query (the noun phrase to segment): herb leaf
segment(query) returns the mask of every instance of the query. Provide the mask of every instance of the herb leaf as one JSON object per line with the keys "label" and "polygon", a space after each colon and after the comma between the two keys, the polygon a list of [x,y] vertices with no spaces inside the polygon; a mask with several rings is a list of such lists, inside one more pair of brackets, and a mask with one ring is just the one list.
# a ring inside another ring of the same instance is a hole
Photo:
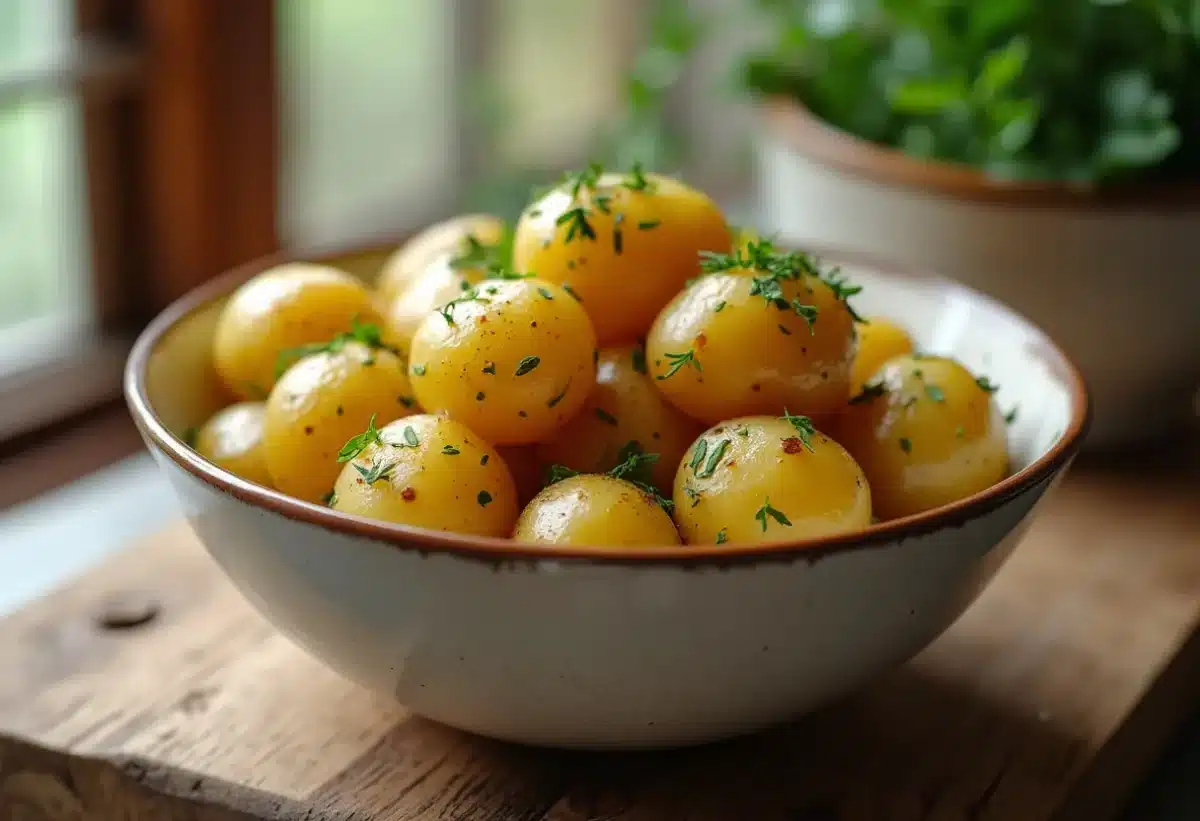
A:
{"label": "herb leaf", "polygon": [[515,372],[515,376],[522,376],[527,374],[536,368],[540,363],[540,357],[536,356],[527,356],[522,358],[519,362]]}
{"label": "herb leaf", "polygon": [[670,364],[666,373],[657,376],[657,380],[664,380],[673,376],[682,368],[689,365],[693,367],[698,371],[703,371],[700,361],[696,358],[694,349],[689,348],[687,351],[680,353],[664,353],[664,356]]}
{"label": "herb leaf", "polygon": [[781,418],[791,424],[801,442],[809,452],[815,452],[812,443],[812,438],[817,432],[811,418],[801,415],[791,415],[785,407],[784,414]]}
{"label": "herb leaf", "polygon": [[371,444],[385,444],[376,425],[376,416],[372,414],[366,431],[351,438],[340,450],[337,457],[339,463],[347,462],[355,458]]}
{"label": "herb leaf", "polygon": [[755,515],[755,519],[760,522],[761,526],[762,532],[766,532],[768,527],[768,519],[772,519],[780,525],[787,527],[792,527],[792,524],[786,515],[781,511],[773,507],[770,503],[769,497],[766,497],[764,503],[758,510]]}

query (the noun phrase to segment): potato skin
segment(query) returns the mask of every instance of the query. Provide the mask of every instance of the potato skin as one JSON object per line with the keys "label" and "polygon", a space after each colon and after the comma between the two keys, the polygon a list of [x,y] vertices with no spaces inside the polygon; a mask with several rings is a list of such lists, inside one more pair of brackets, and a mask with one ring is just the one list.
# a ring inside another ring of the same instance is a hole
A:
{"label": "potato skin", "polygon": [[680,545],[679,535],[670,517],[653,497],[629,482],[605,475],[584,474],[553,483],[537,495],[521,513],[513,533],[515,542],[606,547],[617,550],[623,547],[669,547]]}
{"label": "potato skin", "polygon": [[885,520],[922,512],[957,500],[983,490],[1002,479],[1009,469],[1004,418],[990,394],[963,365],[949,358],[917,355],[892,358],[872,379],[866,393],[853,400],[838,420],[837,437],[859,462],[871,483],[876,514]]}
{"label": "potato skin", "polygon": [[[640,337],[660,310],[691,277],[697,276],[701,251],[727,252],[731,245],[730,231],[720,210],[709,197],[679,181],[655,174],[645,174],[647,186],[644,190],[631,190],[632,175],[608,173],[600,175],[593,186],[583,185],[573,198],[570,183],[558,186],[527,207],[516,226],[513,256],[515,270],[535,273],[542,279],[569,286],[579,295],[592,320],[600,345],[608,346],[629,343]],[[584,208],[585,222],[595,237],[587,236],[579,223],[571,221],[569,211]]]}
{"label": "potato skin", "polygon": [[391,303],[399,292],[413,281],[424,276],[428,268],[439,258],[448,260],[463,252],[467,246],[466,238],[471,235],[484,244],[493,244],[499,241],[504,231],[504,220],[493,215],[480,213],[459,215],[432,225],[417,233],[395,250],[385,262],[376,281],[376,287],[383,305]]}
{"label": "potato skin", "polygon": [[868,322],[858,326],[858,344],[851,375],[851,396],[858,394],[875,373],[889,360],[895,357],[914,353],[914,342],[908,331],[898,324],[884,317],[870,317]]}
{"label": "potato skin", "polygon": [[537,454],[542,464],[559,464],[583,473],[603,473],[616,466],[623,458],[622,450],[633,440],[646,452],[659,454],[658,462],[651,469],[652,483],[665,495],[670,496],[676,468],[685,451],[702,429],[701,425],[688,417],[664,400],[647,371],[645,353],[639,344],[601,350],[597,364],[596,383],[580,412],[562,428],[537,447]]}
{"label": "potato skin", "polygon": [[517,492],[508,466],[493,447],[461,423],[440,415],[420,414],[395,421],[379,430],[379,437],[342,467],[335,484],[331,506],[336,510],[375,519],[417,527],[479,536],[508,537],[518,516]]}
{"label": "potato skin", "polygon": [[[782,311],[762,296],[752,293],[754,281],[752,274],[728,272],[709,275],[694,281],[663,310],[650,329],[646,345],[650,371],[667,400],[686,414],[709,425],[740,416],[789,412],[817,417],[835,412],[845,404],[855,348],[854,321],[848,309],[823,280],[810,276],[779,282],[783,299],[813,306],[819,312],[811,327],[790,305]],[[691,357],[683,367],[673,367],[680,357]]]}
{"label": "potato skin", "polygon": [[201,455],[218,466],[248,481],[267,487],[274,487],[266,466],[263,448],[263,432],[265,413],[265,404],[261,402],[240,402],[226,407],[216,413],[200,427],[196,434],[194,449]]}
{"label": "potato skin", "polygon": [[454,305],[426,317],[414,335],[410,357],[410,373],[418,402],[429,412],[446,412],[495,445],[525,445],[544,439],[567,422],[583,405],[595,381],[595,336],[589,318],[576,299],[557,285],[537,279],[494,280],[486,280]]}
{"label": "potato skin", "polygon": [[307,344],[326,342],[339,333],[349,331],[355,318],[363,323],[378,324],[380,320],[373,294],[364,284],[349,274],[328,266],[306,263],[289,263],[259,274],[237,289],[223,308],[215,331],[213,345],[214,365],[222,380],[236,398],[263,400],[275,384],[277,363],[280,352]]}
{"label": "potato skin", "polygon": [[784,418],[754,415],[724,422],[705,432],[688,451],[678,469],[674,490],[675,520],[686,544],[756,544],[824,537],[858,531],[870,525],[872,512],[870,490],[860,467],[838,443],[817,431],[810,434],[810,451],[796,428]]}
{"label": "potato skin", "polygon": [[339,351],[316,353],[297,362],[286,371],[267,398],[263,440],[266,465],[276,488],[306,501],[319,502],[327,496],[342,468],[336,457],[347,440],[364,430],[373,416],[379,425],[418,411],[402,358],[386,349],[372,349],[359,342],[347,342]]}

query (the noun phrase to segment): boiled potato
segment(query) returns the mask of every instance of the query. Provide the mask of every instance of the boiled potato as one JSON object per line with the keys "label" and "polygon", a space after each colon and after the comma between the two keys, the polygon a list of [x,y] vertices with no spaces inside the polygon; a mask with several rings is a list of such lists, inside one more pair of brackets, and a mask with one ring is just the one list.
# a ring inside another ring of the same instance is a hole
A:
{"label": "boiled potato", "polygon": [[421,414],[398,420],[378,430],[371,427],[345,444],[341,457],[347,460],[337,478],[330,506],[339,511],[411,526],[478,536],[507,537],[513,529],[519,510],[514,480],[505,462],[491,445],[459,422],[439,415]]}
{"label": "boiled potato", "polygon": [[513,539],[519,542],[585,546],[601,546],[616,549],[635,546],[666,547],[680,544],[679,535],[670,517],[652,494],[625,480],[606,475],[582,474],[552,484],[539,493],[521,513],[513,533]]}
{"label": "boiled potato", "polygon": [[1004,477],[1008,468],[1004,418],[990,394],[995,388],[985,379],[977,379],[965,367],[950,358],[915,355],[893,358],[876,374],[840,417],[837,432],[839,441],[855,456],[871,483],[875,513],[882,519],[898,518],[947,504],[989,487]]}
{"label": "boiled potato", "polygon": [[358,341],[345,341],[326,350],[310,354],[287,369],[267,399],[264,426],[264,451],[266,464],[276,489],[313,503],[326,498],[342,468],[336,460],[340,450],[349,438],[364,430],[373,418],[381,424],[418,411],[403,359],[387,348],[375,348]]}
{"label": "boiled potato", "polygon": [[855,347],[854,314],[845,299],[844,284],[812,274],[804,257],[763,252],[748,269],[724,259],[729,268],[697,279],[668,304],[652,325],[646,343],[650,371],[667,400],[691,417],[711,425],[737,416],[780,413],[785,408],[811,416],[824,416],[839,410],[846,400]]}
{"label": "boiled potato", "polygon": [[281,352],[308,344],[325,342],[340,332],[350,331],[354,319],[377,326],[379,319],[373,295],[363,283],[348,274],[328,266],[306,263],[290,263],[259,274],[237,289],[223,308],[214,334],[213,353],[215,368],[227,387],[239,398],[264,399],[271,390],[277,378],[277,364]]}
{"label": "boiled potato", "polygon": [[528,445],[548,436],[568,421],[582,407],[594,383],[596,344],[591,322],[577,300],[559,286],[536,278],[487,279],[458,299],[426,317],[414,335],[410,357],[410,372],[418,402],[429,412],[447,412],[495,445]]}
{"label": "boiled potato", "polygon": [[678,467],[674,489],[675,518],[684,541],[689,544],[764,543],[824,537],[857,531],[870,525],[872,513],[870,490],[862,470],[838,443],[815,430],[807,417],[752,416],[726,421],[703,433]]}
{"label": "boiled potato", "polygon": [[914,352],[914,344],[912,338],[904,328],[888,319],[878,316],[869,318],[868,322],[858,327],[858,346],[852,369],[851,380],[851,396],[858,394],[866,383],[884,363],[893,358]]}
{"label": "boiled potato", "polygon": [[266,467],[262,443],[265,411],[263,402],[241,402],[229,406],[214,414],[196,433],[194,447],[197,452],[218,466],[248,481],[268,487],[273,485]]}
{"label": "boiled potato", "polygon": [[505,229],[505,222],[498,217],[486,214],[464,214],[432,225],[412,237],[393,252],[385,262],[375,285],[384,304],[390,303],[400,291],[411,282],[422,277],[437,258],[458,259],[469,257],[473,249],[472,241],[491,247],[500,241]]}
{"label": "boiled potato", "polygon": [[719,208],[706,195],[676,180],[636,169],[629,174],[604,173],[594,166],[569,178],[531,204],[523,213],[516,228],[513,251],[514,269],[569,287],[581,299],[592,320],[600,345],[630,343],[642,335],[657,313],[687,281],[698,273],[700,251],[728,251],[732,239]]}
{"label": "boiled potato", "polygon": [[[432,255],[425,268],[396,285],[385,314],[385,321],[391,342],[407,349],[420,322],[433,311],[459,297],[492,273],[492,267],[500,264],[501,249],[477,239],[472,235],[468,237],[467,249],[455,247],[446,249]],[[488,241],[499,240],[494,232],[485,232]]]}
{"label": "boiled potato", "polygon": [[623,458],[623,450],[633,441],[645,450],[659,453],[659,460],[652,468],[651,481],[663,493],[670,495],[677,464],[703,426],[687,417],[664,400],[648,373],[644,351],[639,344],[601,350],[596,371],[596,383],[583,408],[572,420],[537,447],[538,456],[543,464],[560,464],[577,471],[589,473],[602,473],[616,466]]}

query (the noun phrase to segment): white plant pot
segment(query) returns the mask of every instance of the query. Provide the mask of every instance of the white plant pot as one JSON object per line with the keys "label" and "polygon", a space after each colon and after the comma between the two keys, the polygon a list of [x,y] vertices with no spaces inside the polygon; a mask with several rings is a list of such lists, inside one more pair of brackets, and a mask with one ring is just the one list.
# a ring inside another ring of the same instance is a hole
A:
{"label": "white plant pot", "polygon": [[794,104],[776,101],[766,108],[767,127],[760,130],[757,149],[760,227],[788,244],[855,251],[954,278],[1004,301],[1045,329],[1079,364],[1092,391],[1095,413],[1089,448],[1118,447],[1168,435],[1194,418],[1196,389],[1200,382],[1200,193],[1175,191],[1114,199],[1048,185],[1004,185],[991,182],[972,170],[920,161],[836,131]]}

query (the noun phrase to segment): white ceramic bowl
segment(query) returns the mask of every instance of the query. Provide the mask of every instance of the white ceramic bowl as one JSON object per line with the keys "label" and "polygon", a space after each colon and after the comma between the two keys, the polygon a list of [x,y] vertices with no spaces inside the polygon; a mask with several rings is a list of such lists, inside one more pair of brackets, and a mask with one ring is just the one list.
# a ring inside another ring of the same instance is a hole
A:
{"label": "white ceramic bowl", "polygon": [[[1000,404],[1022,406],[1010,433],[1015,472],[996,486],[956,504],[840,538],[760,547],[696,546],[665,552],[521,546],[502,540],[442,534],[358,519],[248,483],[208,463],[183,443],[181,432],[202,422],[221,402],[208,350],[222,298],[274,259],[235,272],[173,305],[142,334],[127,365],[126,398],[146,443],[176,491],[196,534],[240,590],[278,629],[336,670],[439,722],[495,738],[532,744],[576,748],[655,748],[708,742],[786,721],[834,699],[924,648],[964,611],[1016,546],[1041,502],[1071,462],[1089,420],[1087,392],[1077,370],[1039,330],[994,301],[949,282],[856,264],[845,269],[864,289],[857,306],[907,323],[924,349],[953,355],[999,384]],[[327,257],[334,264],[369,275],[384,257],[380,251]]]}

